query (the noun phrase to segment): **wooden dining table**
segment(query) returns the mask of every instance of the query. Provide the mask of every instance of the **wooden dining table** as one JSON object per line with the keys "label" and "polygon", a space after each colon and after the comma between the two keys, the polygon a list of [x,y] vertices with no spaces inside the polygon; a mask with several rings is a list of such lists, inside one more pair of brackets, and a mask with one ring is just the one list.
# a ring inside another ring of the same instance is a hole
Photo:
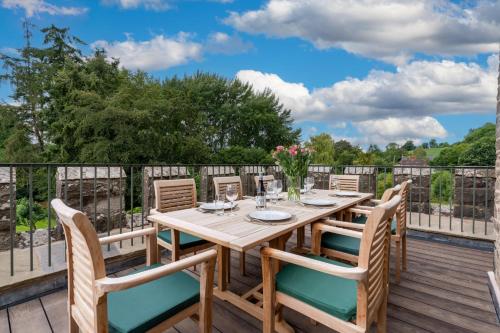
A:
{"label": "wooden dining table", "polygon": [[[217,263],[218,267],[217,286],[214,290],[214,296],[229,302],[258,319],[263,321],[262,300],[262,284],[258,285],[242,295],[237,294],[228,290],[230,263],[230,250],[244,252],[265,243],[276,249],[285,250],[286,242],[295,230],[303,232],[305,226],[321,219],[341,212],[373,197],[371,193],[360,193],[356,196],[350,197],[343,197],[337,196],[335,191],[323,190],[313,190],[308,194],[302,195],[302,199],[306,198],[328,198],[335,201],[335,205],[327,206],[312,206],[286,200],[279,200],[274,204],[268,201],[266,209],[285,211],[291,213],[292,217],[289,221],[277,223],[266,223],[249,219],[248,214],[256,210],[255,199],[245,199],[237,201],[237,206],[232,215],[228,211],[222,216],[193,208],[147,216],[150,222],[159,224],[164,228],[169,228],[190,234],[214,243],[217,247],[218,254]],[[283,320],[276,323],[276,329],[281,332],[294,332]]]}

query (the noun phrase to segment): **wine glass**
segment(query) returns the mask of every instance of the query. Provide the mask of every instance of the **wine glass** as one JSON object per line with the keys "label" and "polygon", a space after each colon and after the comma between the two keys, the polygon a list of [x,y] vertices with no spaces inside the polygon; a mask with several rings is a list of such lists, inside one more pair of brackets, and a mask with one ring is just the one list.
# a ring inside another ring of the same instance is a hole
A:
{"label": "wine glass", "polygon": [[275,195],[276,194],[275,187],[275,182],[273,181],[269,181],[267,184],[267,189],[266,191],[270,198],[272,203],[275,204],[276,204]]}
{"label": "wine glass", "polygon": [[332,181],[332,190],[337,191],[339,190],[338,181],[336,178],[333,178]]}
{"label": "wine glass", "polygon": [[238,195],[237,189],[235,184],[229,184],[228,186],[227,184],[225,195],[226,193],[226,198],[230,203],[230,216],[234,216],[233,211],[234,201],[237,199]]}

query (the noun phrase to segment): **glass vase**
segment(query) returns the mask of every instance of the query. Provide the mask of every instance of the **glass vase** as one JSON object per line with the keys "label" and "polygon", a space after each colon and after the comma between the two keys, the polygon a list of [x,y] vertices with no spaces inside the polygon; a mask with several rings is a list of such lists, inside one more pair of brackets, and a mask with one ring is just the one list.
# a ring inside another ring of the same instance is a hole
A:
{"label": "glass vase", "polygon": [[288,200],[293,201],[300,201],[301,180],[301,176],[291,176],[287,175],[287,188]]}

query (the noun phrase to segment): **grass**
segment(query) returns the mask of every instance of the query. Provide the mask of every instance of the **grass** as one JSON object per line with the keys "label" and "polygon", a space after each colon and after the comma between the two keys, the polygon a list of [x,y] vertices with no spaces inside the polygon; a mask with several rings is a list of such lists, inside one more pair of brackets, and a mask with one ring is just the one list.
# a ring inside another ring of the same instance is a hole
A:
{"label": "grass", "polygon": [[[34,229],[47,229],[48,227],[48,217],[43,219],[35,222],[34,225]],[[28,225],[16,225],[16,232],[29,232],[30,230],[30,226]],[[53,228],[56,224],[56,219],[53,217],[51,217],[51,228]]]}
{"label": "grass", "polygon": [[429,148],[425,150],[428,158],[431,159],[433,159],[437,157],[440,153],[443,148]]}

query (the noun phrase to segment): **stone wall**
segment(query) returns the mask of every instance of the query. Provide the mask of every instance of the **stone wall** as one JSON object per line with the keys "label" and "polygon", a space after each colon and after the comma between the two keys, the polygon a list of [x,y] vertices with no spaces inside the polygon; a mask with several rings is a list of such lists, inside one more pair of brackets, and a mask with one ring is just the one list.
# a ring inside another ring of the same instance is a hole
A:
{"label": "stone wall", "polygon": [[494,190],[495,178],[494,169],[456,169],[454,177],[453,213],[453,216],[459,218],[463,217],[489,220],[493,216],[494,196]]}
{"label": "stone wall", "polygon": [[343,174],[350,175],[360,175],[360,186],[359,188],[360,192],[370,193],[374,193],[377,185],[376,180],[376,172],[374,167],[354,166],[350,167],[346,167]]}
{"label": "stone wall", "polygon": [[[108,216],[110,217],[109,224],[110,229],[125,225],[125,219],[123,215],[125,208],[125,201],[124,201],[127,183],[125,171],[119,167],[110,167],[108,172],[108,167],[100,167],[96,168],[92,167],[58,167],[56,173],[56,196],[66,202],[70,207],[80,210],[80,206],[83,212],[89,217],[98,232],[108,231]],[[57,226],[55,236],[57,239],[62,238],[62,231],[60,226]],[[109,212],[108,209],[108,191],[109,193]],[[95,192],[94,189],[94,178],[95,180]],[[94,215],[94,204],[96,208]],[[95,204],[94,201],[94,192],[95,194]]]}
{"label": "stone wall", "polygon": [[394,167],[393,172],[395,184],[400,184],[404,181],[410,179],[412,180],[411,189],[408,198],[408,206],[410,211],[415,212],[429,213],[430,207],[429,201],[430,197],[431,175],[429,168],[413,168],[404,166],[406,167]]}
{"label": "stone wall", "polygon": [[[0,251],[4,251],[9,249],[11,240],[10,236],[11,216],[11,204],[10,199],[11,187],[10,182],[11,176],[11,172],[9,167],[0,167]],[[16,205],[15,195],[16,189],[16,178],[15,169],[12,169],[12,179],[13,203],[12,211],[15,219]]]}

